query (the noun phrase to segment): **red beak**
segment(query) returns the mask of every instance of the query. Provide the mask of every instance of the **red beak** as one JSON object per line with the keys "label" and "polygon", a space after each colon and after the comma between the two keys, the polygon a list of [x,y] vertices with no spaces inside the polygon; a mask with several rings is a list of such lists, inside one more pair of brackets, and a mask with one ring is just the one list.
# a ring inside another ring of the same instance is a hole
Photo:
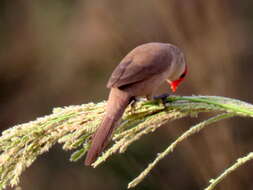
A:
{"label": "red beak", "polygon": [[174,81],[168,81],[173,92],[174,92],[178,89],[177,88],[182,81],[185,77],[188,71],[187,70],[187,66],[185,66],[185,70],[183,74],[179,77],[180,78]]}
{"label": "red beak", "polygon": [[183,79],[181,77],[180,79],[173,81],[169,83],[172,90],[174,93],[177,89],[177,88]]}

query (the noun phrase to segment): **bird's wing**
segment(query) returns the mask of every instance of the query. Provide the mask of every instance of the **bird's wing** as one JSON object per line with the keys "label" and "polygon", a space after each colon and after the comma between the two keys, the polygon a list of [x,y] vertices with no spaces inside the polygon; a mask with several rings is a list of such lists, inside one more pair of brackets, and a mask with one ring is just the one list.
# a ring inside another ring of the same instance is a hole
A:
{"label": "bird's wing", "polygon": [[170,65],[172,59],[171,55],[166,54],[162,54],[155,57],[150,58],[148,56],[143,59],[123,59],[121,63],[116,67],[111,76],[107,84],[108,89],[109,88],[116,87],[120,88],[120,87],[134,83],[145,80],[145,79],[157,74],[161,73],[167,69]]}

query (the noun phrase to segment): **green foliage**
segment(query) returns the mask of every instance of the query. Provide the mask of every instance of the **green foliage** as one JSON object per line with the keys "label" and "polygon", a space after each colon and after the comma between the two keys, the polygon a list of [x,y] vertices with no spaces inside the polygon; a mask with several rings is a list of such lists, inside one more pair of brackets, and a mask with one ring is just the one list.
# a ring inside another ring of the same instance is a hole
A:
{"label": "green foliage", "polygon": [[[70,159],[72,161],[76,161],[83,158],[89,147],[92,135],[101,122],[104,114],[105,102],[96,104],[92,103],[81,105],[54,109],[51,115],[39,118],[35,121],[15,126],[3,132],[0,138],[0,189],[4,189],[8,186],[14,186],[18,184],[20,176],[24,170],[30,166],[36,159],[40,155],[48,151],[54,144],[59,143],[63,144],[63,150],[75,150]],[[196,116],[201,112],[210,112],[218,114],[192,127],[175,140],[164,152],[157,154],[157,156],[139,176],[129,183],[129,188],[133,187],[140,183],[155,166],[159,161],[173,151],[175,147],[183,141],[211,124],[227,118],[236,116],[253,117],[253,105],[241,101],[223,97],[211,96],[172,96],[167,98],[168,103],[166,107],[158,101],[142,101],[136,104],[135,110],[127,109],[122,119],[121,124],[114,133],[113,138],[114,144],[107,150],[92,164],[94,168],[103,162],[114,153],[123,153],[133,143],[145,135],[153,132],[168,122],[188,116]],[[205,190],[211,190],[221,181],[234,170],[253,158],[252,152],[245,157],[238,159],[236,163],[215,179],[210,181],[211,183]]]}

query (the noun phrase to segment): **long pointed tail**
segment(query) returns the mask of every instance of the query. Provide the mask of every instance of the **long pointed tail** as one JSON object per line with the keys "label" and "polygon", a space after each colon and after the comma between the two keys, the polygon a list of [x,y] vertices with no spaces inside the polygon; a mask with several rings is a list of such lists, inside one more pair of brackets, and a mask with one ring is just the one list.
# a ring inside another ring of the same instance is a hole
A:
{"label": "long pointed tail", "polygon": [[88,151],[85,162],[85,165],[90,165],[94,162],[104,149],[108,143],[110,139],[111,135],[113,131],[116,126],[117,121],[120,119],[123,114],[125,109],[128,105],[130,103],[130,99],[131,97],[126,93],[116,88],[113,88],[110,93],[106,108],[106,113],[102,122],[93,137],[91,146],[89,150]]}

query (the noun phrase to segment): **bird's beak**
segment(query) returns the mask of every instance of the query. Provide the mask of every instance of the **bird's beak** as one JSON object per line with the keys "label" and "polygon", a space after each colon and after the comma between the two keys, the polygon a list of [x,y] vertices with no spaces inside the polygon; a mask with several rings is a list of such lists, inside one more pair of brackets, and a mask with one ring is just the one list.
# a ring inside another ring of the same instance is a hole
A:
{"label": "bird's beak", "polygon": [[173,81],[167,80],[167,82],[168,82],[170,86],[172,91],[175,92],[176,91],[178,86],[181,81],[182,80],[177,80]]}

